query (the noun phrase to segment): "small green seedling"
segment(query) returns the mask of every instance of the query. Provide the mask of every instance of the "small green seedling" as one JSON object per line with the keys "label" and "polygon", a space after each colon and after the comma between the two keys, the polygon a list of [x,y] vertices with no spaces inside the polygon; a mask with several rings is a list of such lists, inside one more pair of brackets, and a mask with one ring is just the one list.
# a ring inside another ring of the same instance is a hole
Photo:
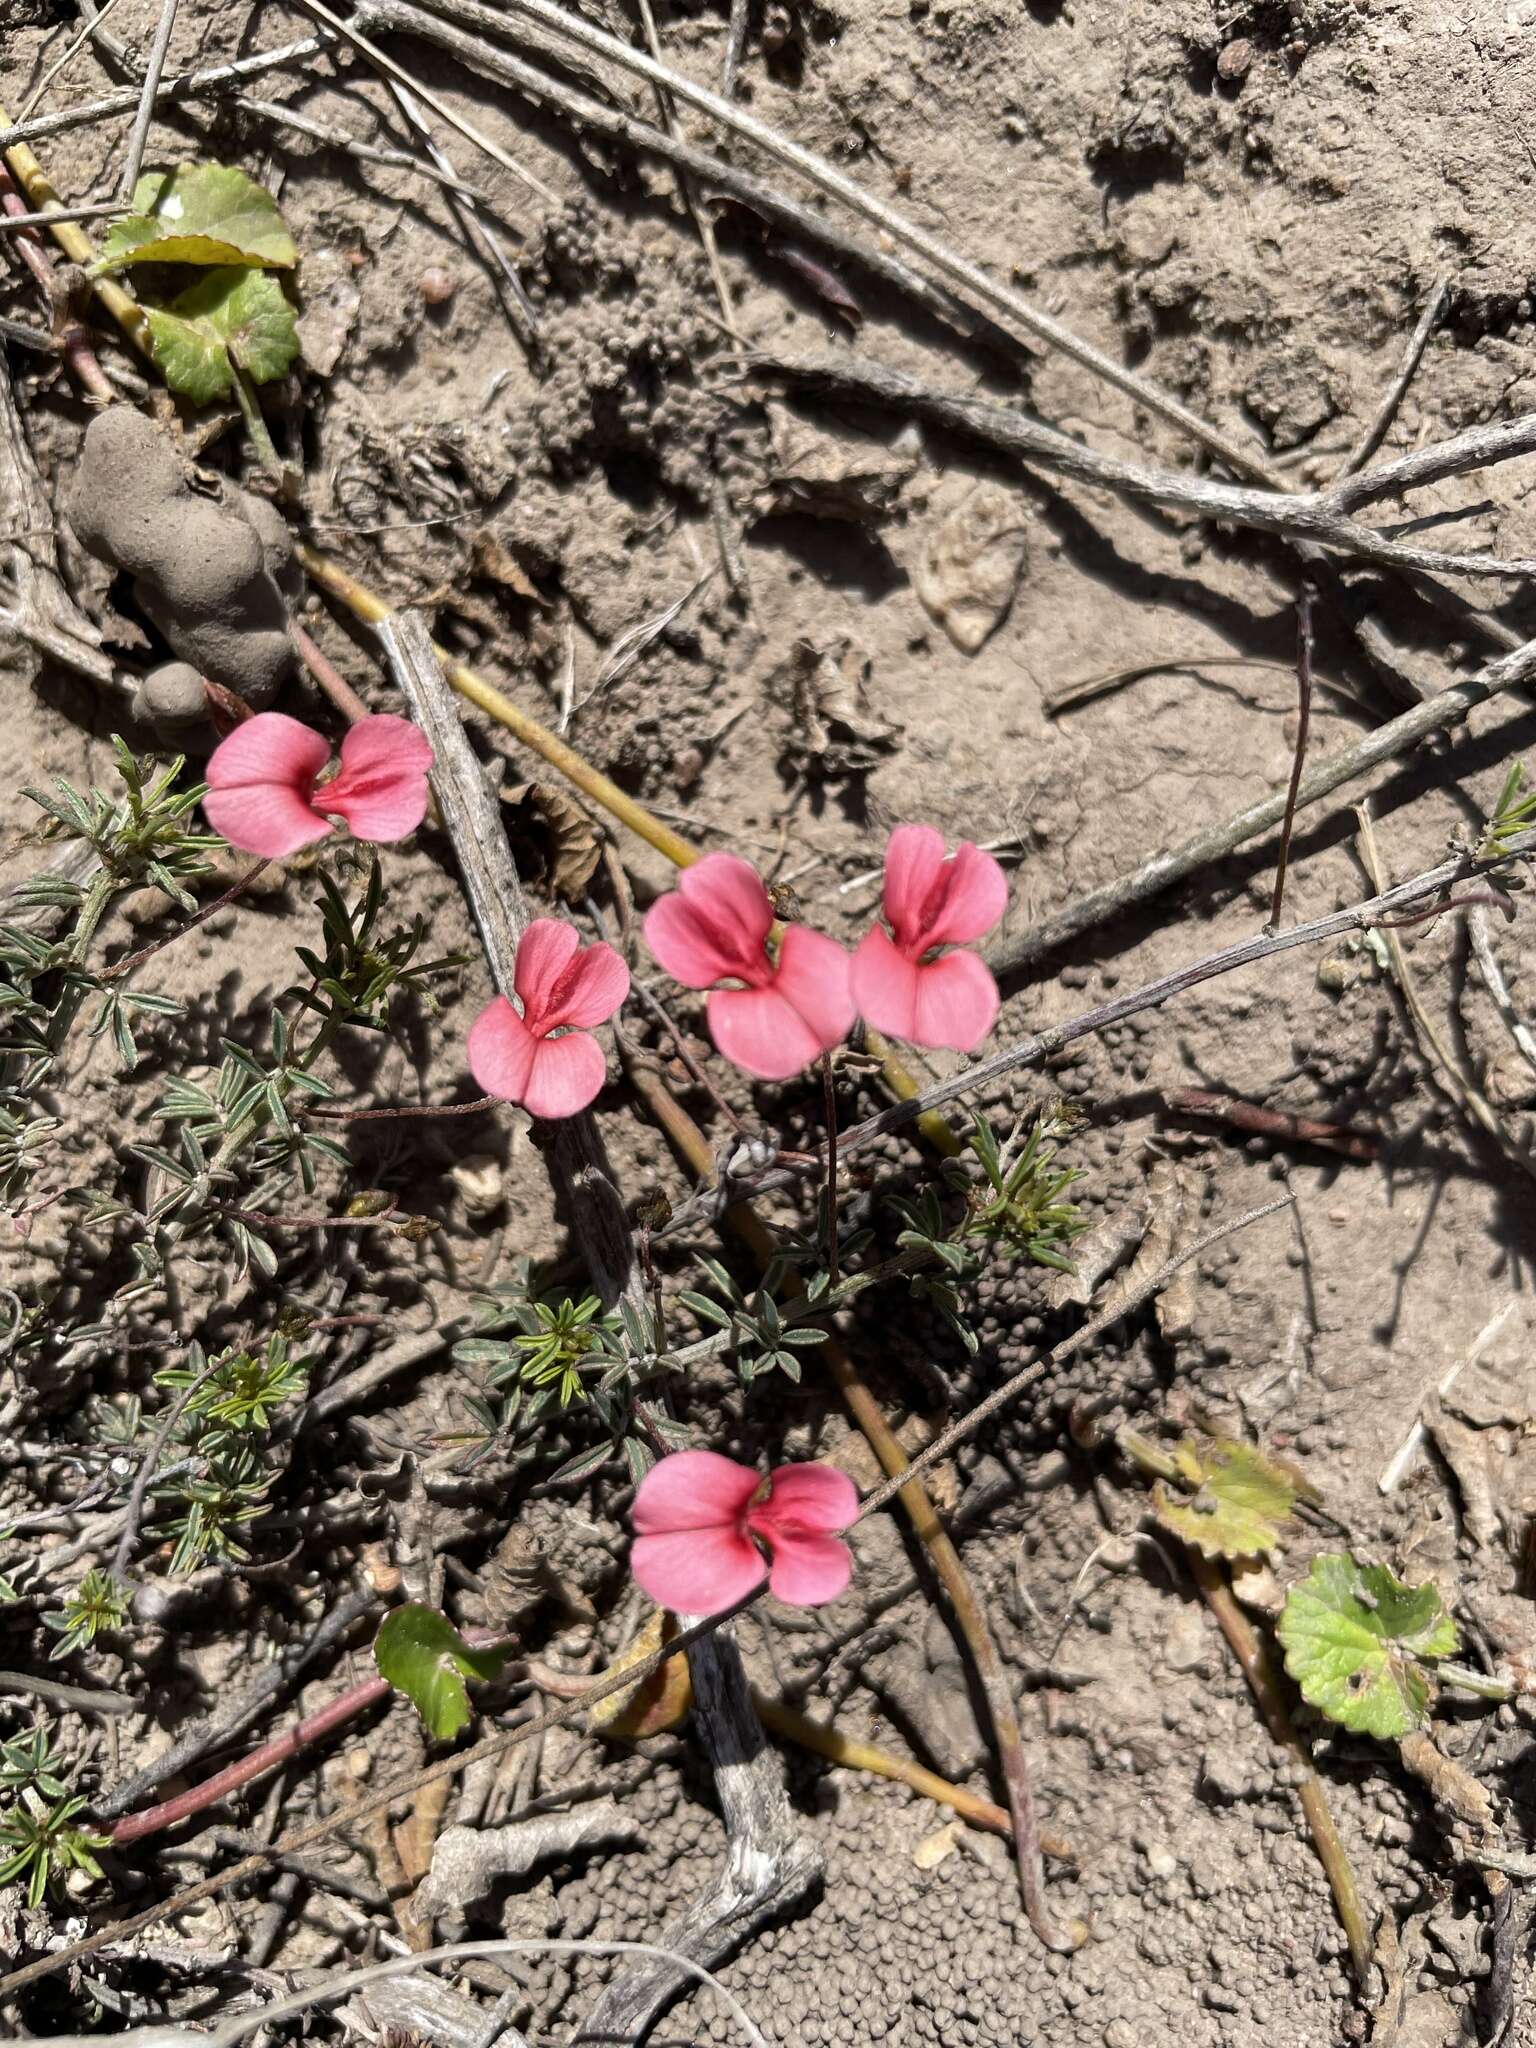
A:
{"label": "small green seedling", "polygon": [[498,1649],[472,1649],[445,1615],[424,1605],[412,1602],[392,1612],[381,1625],[373,1650],[380,1676],[411,1700],[429,1733],[442,1740],[456,1735],[471,1718],[465,1678],[490,1679],[500,1670],[505,1654]]}
{"label": "small green seedling", "polygon": [[1287,1670],[1308,1702],[1342,1727],[1384,1739],[1396,1739],[1420,1727],[1426,1718],[1432,1686],[1428,1666],[1454,1653],[1459,1637],[1435,1584],[1408,1587],[1382,1566],[1362,1565],[1346,1553],[1318,1557],[1308,1578],[1290,1589],[1277,1629]]}
{"label": "small green seedling", "polygon": [[1523,764],[1517,760],[1511,765],[1496,806],[1487,822],[1482,842],[1478,850],[1480,857],[1486,859],[1498,858],[1508,851],[1509,842],[1521,833],[1536,826],[1536,790],[1525,792],[1526,777]]}
{"label": "small green seedling", "polygon": [[93,1644],[98,1636],[123,1628],[129,1619],[128,1595],[123,1586],[108,1573],[93,1568],[85,1576],[60,1612],[43,1614],[43,1624],[61,1637],[49,1654],[53,1661]]}
{"label": "small green seedling", "polygon": [[103,1874],[93,1852],[110,1844],[107,1836],[73,1825],[74,1816],[87,1805],[84,1796],[72,1795],[47,1805],[34,1792],[26,1792],[0,1821],[0,1887],[25,1881],[27,1905],[36,1910],[49,1890],[59,1888],[72,1870],[99,1881]]}
{"label": "small green seedling", "polygon": [[275,272],[294,269],[298,252],[271,195],[239,168],[212,164],[189,164],[141,177],[134,191],[132,212],[110,229],[95,271],[98,275],[140,265],[170,265],[203,273],[168,296],[152,290],[141,293],[153,357],[170,389],[198,405],[235,393],[260,460],[279,474],[282,468],[261,415],[253,387],[281,378],[300,353],[294,311]]}

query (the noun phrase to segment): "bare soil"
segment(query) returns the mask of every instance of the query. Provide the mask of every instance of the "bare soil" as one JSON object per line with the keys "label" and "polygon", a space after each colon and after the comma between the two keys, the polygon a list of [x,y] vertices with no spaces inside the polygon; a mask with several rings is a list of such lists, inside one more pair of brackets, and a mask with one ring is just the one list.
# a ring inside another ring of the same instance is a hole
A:
{"label": "bare soil", "polygon": [[[150,158],[237,161],[276,192],[300,247],[307,366],[273,411],[304,471],[304,531],[394,604],[428,609],[444,642],[668,821],[793,883],[807,919],[850,940],[868,925],[887,828],[913,818],[998,848],[1014,879],[1007,936],[1284,781],[1293,755],[1296,562],[1277,545],[1057,483],[895,418],[776,398],[736,358],[854,352],[944,387],[1013,401],[1113,452],[1187,467],[1189,443],[1058,353],[1013,363],[845,269],[858,325],[748,221],[720,218],[734,342],[675,183],[411,41],[389,38],[403,62],[552,190],[551,205],[441,127],[459,172],[492,195],[542,334],[533,359],[436,186],[230,109],[183,105],[155,127]],[[1074,1956],[1047,1955],[1024,1924],[1008,1854],[907,1790],[788,1754],[794,1808],[827,1857],[825,1886],[721,1970],[770,2040],[788,2043],[1284,2044],[1533,2042],[1524,1899],[1496,1899],[1395,1751],[1302,1717],[1363,1892],[1401,1944],[1396,1990],[1358,1990],[1292,1780],[1186,1570],[1144,1534],[1145,1494],[1108,1449],[1115,1425],[1201,1424],[1278,1448],[1301,1464],[1330,1515],[1272,1561],[1281,1586],[1340,1546],[1441,1586],[1472,1643],[1522,1670],[1531,1656],[1532,1178],[1461,1114],[1422,1052],[1370,946],[1290,952],[1082,1044],[990,1105],[1007,1116],[1063,1093],[1085,1113],[1067,1152],[1094,1225],[1164,1203],[1176,1174],[1190,1216],[1216,1220],[1288,1188],[1296,1203],[1200,1261],[1176,1338],[1146,1310],[1037,1386],[940,1478],[1016,1680],[1044,1825],[1072,1847],[1053,1894],[1093,1930]],[[1394,453],[1530,408],[1536,23],[1525,5],[1431,8],[1348,0],[827,0],[750,10],[744,104],[1308,486],[1332,476],[1377,409],[1426,296],[1448,277],[1451,302],[1387,438]],[[125,1776],[316,1622],[371,1544],[480,1571],[515,1522],[602,1622],[538,1609],[540,1654],[595,1672],[629,1639],[623,1490],[612,1475],[572,1490],[496,1461],[413,1493],[396,1475],[462,1422],[474,1375],[439,1354],[321,1432],[286,1476],[265,1557],[305,1546],[287,1575],[226,1578],[66,1675],[134,1690],[131,1718],[59,1717],[92,1787]],[[463,1310],[519,1256],[564,1258],[569,1234],[521,1116],[357,1128],[353,1177],[432,1223],[424,1239],[295,1245],[248,1316],[330,1299],[389,1325],[335,1333],[327,1374]],[[880,1515],[857,1532],[854,1589],[825,1613],[759,1608],[740,1628],[755,1683],[997,1797],[960,1652],[900,1524]],[[468,1931],[645,1940],[710,1881],[723,1846],[711,1785],[684,1732],[629,1751],[567,1730],[486,1810],[600,1779],[642,1824],[641,1846],[575,1858],[467,1912]],[[127,1096],[105,1045],[78,1040],[56,1093],[77,1178],[100,1176],[170,1068],[258,1034],[313,916],[304,858],[273,888],[164,953],[154,984],[187,1004]],[[1367,795],[1394,876],[1427,866],[1490,808],[1509,763],[1536,740],[1529,699],[1510,698],[1303,817],[1284,912],[1296,921],[1365,895],[1349,802]],[[1271,836],[1009,986],[996,1046],[1253,931],[1269,913]],[[978,1358],[896,1296],[860,1312],[851,1342],[914,1446],[1081,1315],[1047,1303],[1042,1275],[992,1266],[977,1284]],[[361,1104],[467,1096],[463,1034],[489,991],[446,843],[431,831],[387,857],[392,907],[471,960],[436,1008],[341,1053],[339,1082]],[[1479,641],[1400,585],[1347,574],[1319,598],[1317,755],[1401,709],[1352,631],[1369,612],[1427,685],[1478,665]],[[105,782],[119,709],[17,645],[6,650],[3,782]],[[1400,935],[1427,1005],[1520,1144],[1533,1124],[1504,1032],[1453,917]],[[811,1363],[803,1389],[705,1380],[691,1410],[727,1451],[832,1455],[876,1477]],[[243,1797],[233,1823],[292,1825],[428,1753],[404,1703]],[[1426,491],[1391,516],[1435,519],[1430,544],[1536,556],[1533,461]],[[1512,1853],[1532,1828],[1529,1715],[1442,1702],[1436,1739],[1495,1793]],[[366,63],[321,57],[258,88],[327,128],[413,145]],[[1168,1091],[1192,1085],[1379,1134],[1372,1164],[1168,1115]],[[963,517],[989,522],[994,630],[966,652],[919,599]],[[238,1960],[266,1885],[145,1938],[147,1961],[98,1967],[145,2018],[180,1944]],[[371,1954],[390,1915],[296,1884],[270,1970]],[[89,412],[66,381],[17,348],[9,360],[38,462],[62,505]],[[145,1391],[146,1365],[130,1354],[57,1385],[7,1387],[18,1442],[66,1443],[91,1397]],[[688,1177],[617,1077],[598,1107],[624,1194],[686,1196]],[[518,1970],[529,2042],[566,2037],[613,1963],[550,1957]],[[183,10],[173,68],[304,34],[297,10]],[[1401,1487],[1377,1481],[1434,1387],[1510,1300],[1516,1307]],[[0,100],[15,108],[76,28],[71,10],[29,7],[0,38]],[[128,1911],[230,1854],[198,1833],[113,1869],[108,1889]],[[38,145],[61,193],[109,191],[122,160],[121,120]],[[51,1213],[0,1254],[6,1288],[67,1286],[76,1237]],[[716,83],[727,9],[690,0],[659,19],[667,62]],[[312,595],[306,626],[372,708],[392,703],[366,635]],[[813,1144],[820,1108],[811,1083],[753,1094],[719,1073],[742,1113]],[[284,1697],[252,1740],[369,1671],[363,1638]],[[70,1498],[70,1476],[16,1452],[5,1515]],[[727,2042],[733,2023],[706,1992],[676,2006],[657,2038]],[[510,787],[551,773],[474,714],[476,744]],[[669,883],[661,856],[613,828],[636,906]],[[1494,936],[1517,1005],[1533,987],[1523,918]],[[824,654],[850,683],[829,717],[808,716],[806,678]],[[85,2018],[62,1978],[24,2013],[39,2034]],[[324,1853],[358,1878],[388,1883],[376,1842],[337,1839]],[[186,1329],[229,1306],[223,1275],[189,1274]],[[83,51],[44,104],[96,97],[108,74]],[[1465,598],[1530,631],[1519,588],[1466,584]],[[108,630],[106,579],[65,539],[65,563]],[[0,1662],[41,1672],[47,1640],[26,1616]],[[622,637],[680,600],[679,612],[609,679]],[[35,869],[18,800],[0,881]],[[0,312],[37,321],[36,288],[11,270]],[[670,1283],[716,1242],[706,1229],[664,1257]],[[159,9],[122,0],[116,31],[143,41]],[[919,1170],[905,1141],[877,1155],[892,1186]],[[292,682],[284,707],[332,723],[309,682]],[[843,1091],[848,1120],[882,1099],[856,1074]],[[1053,717],[1068,685],[1124,677]],[[202,460],[239,470],[237,425]],[[704,1056],[702,1011],[676,1012]],[[593,13],[639,39],[620,4]]]}

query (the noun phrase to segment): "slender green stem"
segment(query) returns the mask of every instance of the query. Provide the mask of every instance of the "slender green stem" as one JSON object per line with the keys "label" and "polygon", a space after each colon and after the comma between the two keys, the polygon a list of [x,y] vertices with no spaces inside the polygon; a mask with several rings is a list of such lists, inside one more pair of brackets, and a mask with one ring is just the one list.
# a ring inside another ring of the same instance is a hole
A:
{"label": "slender green stem", "polygon": [[286,468],[270,436],[254,387],[247,373],[232,355],[230,361],[234,389],[254,451],[263,466],[280,481],[286,478]]}
{"label": "slender green stem", "polygon": [[1516,1688],[1508,1682],[1503,1682],[1456,1663],[1441,1662],[1430,1667],[1434,1677],[1442,1684],[1454,1687],[1458,1690],[1489,1701],[1500,1703],[1506,1702],[1516,1697]]}

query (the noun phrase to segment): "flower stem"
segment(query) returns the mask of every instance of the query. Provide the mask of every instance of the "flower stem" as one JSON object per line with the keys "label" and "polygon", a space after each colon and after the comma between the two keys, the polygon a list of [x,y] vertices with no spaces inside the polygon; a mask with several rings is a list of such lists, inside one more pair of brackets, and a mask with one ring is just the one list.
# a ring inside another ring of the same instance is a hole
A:
{"label": "flower stem", "polygon": [[[507,696],[445,650],[437,648],[445,676],[455,690],[503,726],[586,795],[677,866],[685,868],[701,858],[700,850],[653,816],[555,734],[523,712]],[[385,601],[326,556],[302,543],[295,552],[310,577],[365,623],[376,624],[390,616],[391,608]],[[865,1041],[871,1053],[880,1060],[887,1085],[899,1101],[913,1100],[920,1092],[919,1083],[880,1035],[866,1028]],[[941,1113],[925,1110],[917,1121],[924,1138],[944,1156],[957,1156],[964,1147]]]}
{"label": "flower stem", "polygon": [[839,1278],[838,1266],[837,1111],[835,1083],[831,1052],[824,1050],[821,1061],[823,1083],[826,1138],[826,1263],[829,1285],[836,1288]]}
{"label": "flower stem", "polygon": [[[1046,1902],[1040,1837],[1023,1744],[1008,1680],[984,1611],[973,1590],[957,1552],[922,1482],[915,1479],[902,1482],[897,1495],[945,1590],[982,1685],[1008,1797],[1020,1884],[1027,1916],[1042,1944],[1061,1953],[1078,1947],[1088,1932],[1080,1923],[1059,1927]],[[851,1357],[833,1337],[816,1354],[828,1366],[849,1411],[889,1476],[900,1481],[910,1462]],[[631,1059],[631,1081],[695,1173],[704,1180],[713,1174],[713,1158],[705,1136],[672,1095],[655,1066]],[[778,1248],[774,1234],[748,1203],[738,1203],[726,1212],[726,1221],[765,1268]],[[794,1273],[784,1283],[791,1300],[802,1284]]]}
{"label": "flower stem", "polygon": [[286,476],[285,466],[273,442],[249,375],[231,354],[230,363],[234,391],[255,453],[264,468],[281,482]]}
{"label": "flower stem", "polygon": [[1240,1666],[1273,1738],[1292,1755],[1305,1773],[1297,1793],[1315,1846],[1330,1885],[1358,1983],[1368,1984],[1372,1961],[1371,1933],[1351,1862],[1328,1804],[1325,1789],[1295,1729],[1268,1656],[1218,1566],[1193,1547],[1186,1547],[1186,1556],[1192,1572]]}

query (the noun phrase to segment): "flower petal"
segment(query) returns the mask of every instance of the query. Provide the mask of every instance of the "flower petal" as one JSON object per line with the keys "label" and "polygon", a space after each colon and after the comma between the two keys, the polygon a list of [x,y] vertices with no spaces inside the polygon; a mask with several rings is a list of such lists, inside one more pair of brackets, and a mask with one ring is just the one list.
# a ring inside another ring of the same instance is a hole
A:
{"label": "flower petal", "polygon": [[797,1534],[772,1538],[772,1557],[769,1572],[769,1586],[775,1597],[787,1604],[810,1606],[824,1604],[838,1598],[846,1590],[852,1575],[852,1556],[846,1544],[828,1534]]}
{"label": "flower petal", "polygon": [[583,948],[571,959],[551,993],[551,1008],[546,1019],[545,1030],[562,1024],[589,1027],[604,1023],[619,1010],[629,993],[630,977],[626,964],[611,946],[602,941]]}
{"label": "flower petal", "polygon": [[467,1034],[467,1052],[471,1071],[478,1085],[487,1092],[507,1101],[522,1102],[529,1079],[537,1042],[509,999],[499,996],[484,1008]]}
{"label": "flower petal", "polygon": [[908,1036],[911,1043],[930,1048],[949,1048],[964,1052],[974,1051],[988,1035],[996,1018],[1000,1000],[995,980],[978,955],[969,951],[955,951],[916,968],[916,1003],[914,1027]]}
{"label": "flower petal", "polygon": [[552,1120],[573,1116],[588,1107],[601,1090],[607,1073],[603,1048],[586,1032],[574,1031],[557,1038],[535,1038],[531,1070],[521,1102],[532,1116]]}
{"label": "flower petal", "polygon": [[853,1025],[856,1009],[850,985],[850,959],[844,948],[828,936],[800,925],[790,925],[783,935],[774,987],[788,1000],[813,1033],[821,1050],[829,1050],[842,1042]]}
{"label": "flower petal", "polygon": [[899,945],[916,944],[922,930],[925,906],[945,860],[944,836],[930,825],[901,825],[891,831],[884,863],[883,910]]}
{"label": "flower petal", "polygon": [[685,986],[705,989],[724,978],[737,978],[761,985],[771,971],[762,947],[773,922],[772,906],[760,877],[748,862],[732,854],[718,853],[707,856],[682,871],[677,890],[661,898],[648,912],[643,926],[648,947],[664,970]]}
{"label": "flower petal", "polygon": [[762,1080],[785,1080],[819,1057],[823,1047],[814,1031],[776,986],[719,991],[709,994],[706,1006],[711,1034],[718,1051],[748,1073]]}
{"label": "flower petal", "polygon": [[642,1536],[723,1526],[734,1527],[761,1483],[760,1473],[718,1453],[706,1450],[686,1450],[668,1454],[651,1467],[639,1484],[630,1514],[635,1533]]}
{"label": "flower petal", "polygon": [[850,1475],[827,1463],[808,1462],[779,1466],[769,1474],[769,1496],[748,1511],[748,1527],[775,1541],[784,1533],[838,1533],[851,1526],[858,1512],[858,1491]]}
{"label": "flower petal", "polygon": [[328,761],[331,749],[321,734],[282,713],[262,713],[242,722],[215,749],[205,770],[210,792],[202,805],[211,826],[233,846],[266,858],[278,858],[327,836],[332,829],[310,801],[313,782]]}
{"label": "flower petal", "polygon": [[518,943],[514,969],[514,983],[530,1030],[539,1036],[549,1027],[548,1018],[555,989],[579,947],[581,941],[575,927],[562,920],[540,918],[529,923]]}
{"label": "flower petal", "polygon": [[705,1615],[726,1611],[762,1583],[769,1566],[748,1538],[731,1530],[719,1527],[702,1534],[692,1530],[639,1537],[631,1547],[631,1570],[642,1591],[656,1604],[675,1613]]}
{"label": "flower petal", "polygon": [[341,773],[315,793],[316,807],[344,818],[354,837],[372,842],[392,842],[405,837],[420,825],[426,813],[428,798],[427,776],[433,762],[433,751],[424,734],[410,721],[392,714],[378,714],[363,719],[349,729],[341,744]]}
{"label": "flower petal", "polygon": [[851,960],[851,990],[859,1015],[878,1032],[895,1039],[912,1043],[916,1029],[918,965],[895,945],[882,928],[875,925],[860,942]]}
{"label": "flower petal", "polygon": [[999,862],[970,842],[960,842],[953,857],[944,863],[928,912],[925,946],[970,943],[983,937],[1001,920],[1007,908],[1008,882]]}

